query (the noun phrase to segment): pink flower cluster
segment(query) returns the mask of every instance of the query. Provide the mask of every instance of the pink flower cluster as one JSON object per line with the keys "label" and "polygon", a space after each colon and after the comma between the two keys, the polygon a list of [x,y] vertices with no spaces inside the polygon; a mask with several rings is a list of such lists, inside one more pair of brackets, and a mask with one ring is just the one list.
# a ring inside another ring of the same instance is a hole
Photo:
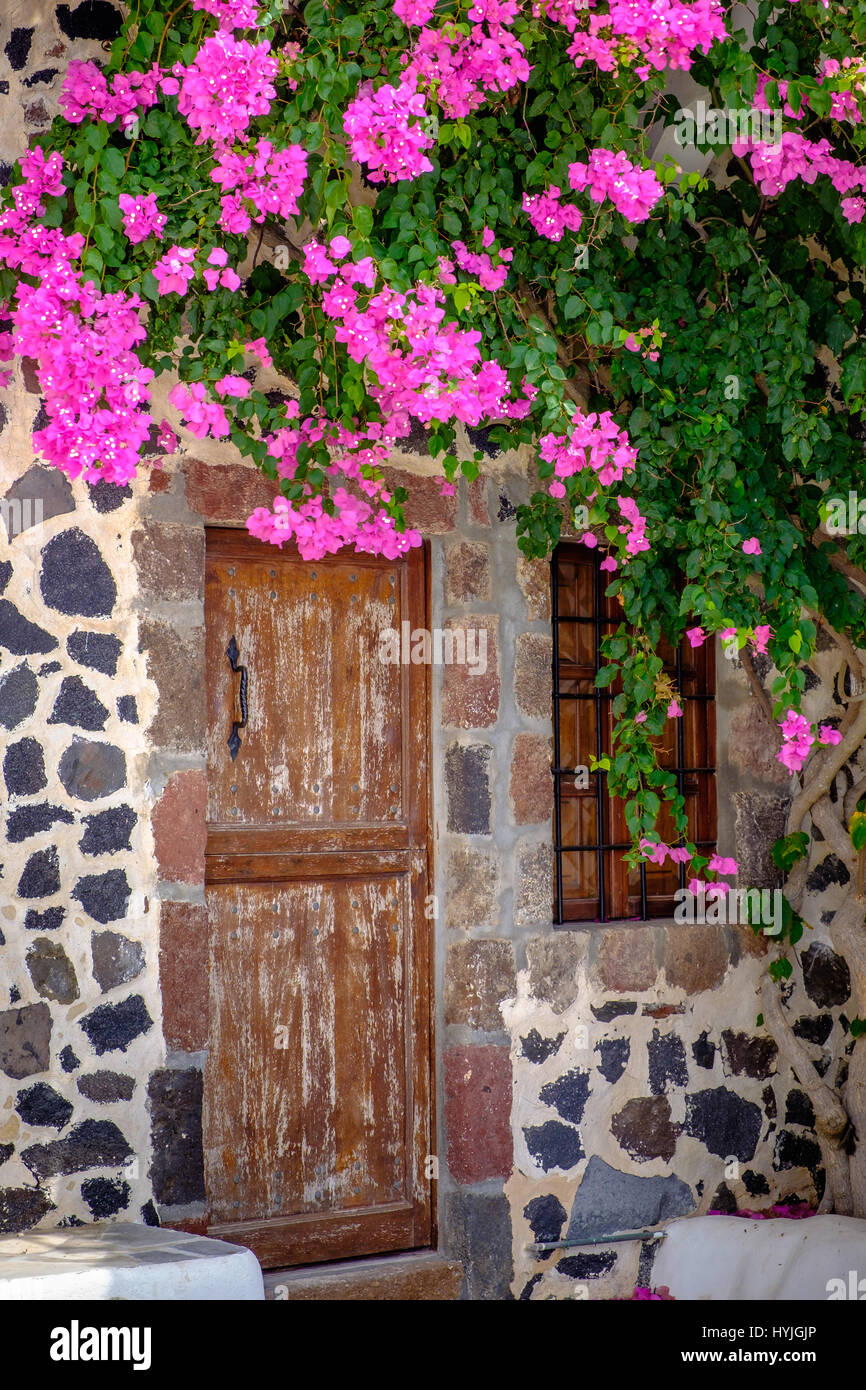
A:
{"label": "pink flower cluster", "polygon": [[[230,234],[245,234],[253,221],[261,224],[269,214],[284,219],[299,213],[298,198],[302,192],[307,173],[307,154],[299,145],[291,145],[276,151],[269,140],[259,139],[253,152],[239,152],[227,146],[219,147],[216,152],[216,164],[211,173],[212,180],[223,187],[221,227]],[[252,218],[247,203],[252,203],[254,210]]]}
{"label": "pink flower cluster", "polygon": [[[498,264],[494,265],[490,254],[486,249],[476,253],[469,252],[464,242],[457,239],[450,244],[455,254],[455,260],[459,268],[474,276],[483,289],[494,292],[500,289],[507,282],[508,266],[513,257],[513,249],[503,248],[496,252]],[[494,234],[490,228],[484,228],[482,235],[482,248],[490,248],[494,242]],[[440,270],[445,269],[444,283],[453,283],[455,277],[447,278],[451,270],[450,264],[446,261],[445,268],[440,263]]]}
{"label": "pink flower cluster", "polygon": [[246,29],[258,27],[258,5],[255,0],[193,0],[193,11],[204,11],[217,18],[220,29]]}
{"label": "pink flower cluster", "polygon": [[[231,33],[220,30],[203,42],[190,66],[175,65],[173,72],[179,85],[178,108],[191,128],[200,131],[195,144],[209,140],[228,143],[243,135],[253,117],[266,114],[276,93],[272,80],[278,71],[278,60],[270,52],[270,44],[266,39],[255,45],[246,40],[236,40]],[[163,90],[171,91],[170,83],[163,81]]]}
{"label": "pink flower cluster", "polygon": [[434,11],[436,0],[395,0],[392,7],[395,15],[407,26],[423,26],[427,25]]}
{"label": "pink flower cluster", "polygon": [[[792,709],[789,709],[784,720],[779,722],[783,738],[783,745],[776,758],[792,773],[800,771],[805,763],[816,741],[816,736],[809,721]],[[817,731],[817,742],[822,745],[836,745],[841,742],[842,734],[830,724],[819,725]]]}
{"label": "pink flower cluster", "polygon": [[124,129],[134,124],[140,112],[156,104],[162,79],[162,72],[156,64],[146,73],[136,71],[114,75],[109,86],[103,73],[92,61],[71,60],[68,66],[59,100],[60,110],[70,123],[77,124],[88,117],[110,123],[119,119]]}
{"label": "pink flower cluster", "polygon": [[224,409],[220,404],[209,399],[207,389],[202,382],[194,382],[188,385],[181,383],[176,384],[169,393],[168,402],[178,410],[188,431],[197,439],[202,439],[210,435],[215,438],[226,437],[230,432],[230,425]]}
{"label": "pink flower cluster", "polygon": [[588,163],[576,162],[569,166],[568,172],[570,187],[577,191],[586,190],[593,200],[600,203],[607,196],[628,221],[635,223],[648,219],[652,209],[663,196],[664,189],[653,171],[643,169],[631,162],[622,150],[615,152],[602,148],[591,150]]}
{"label": "pink flower cluster", "polygon": [[357,263],[344,261],[351,245],[345,237],[334,237],[326,249],[314,241],[305,247],[305,271],[313,283],[330,283],[322,302],[324,312],[337,323],[336,336],[354,361],[366,364],[376,376],[369,389],[397,438],[408,432],[410,415],[423,422],[455,419],[477,427],[483,420],[524,417],[530,409],[529,398],[512,399],[508,375],[498,362],[482,359],[478,346],[482,335],[478,330],[460,330],[454,322],[445,322],[445,295],[440,288],[419,282],[405,295],[384,285],[376,294],[363,294],[374,287],[377,272],[369,257]]}
{"label": "pink flower cluster", "polygon": [[561,199],[561,190],[558,186],[552,185],[542,193],[534,195],[524,193],[522,206],[535,230],[539,235],[557,243],[561,239],[566,229],[576,233],[582,225],[582,215],[577,207],[572,204],[562,204]]}
{"label": "pink flower cluster", "polygon": [[137,244],[146,240],[151,235],[157,238],[161,237],[167,218],[158,211],[156,194],[139,195],[133,196],[121,193],[118,199],[120,209],[123,214],[123,226],[125,234],[132,244]]}
{"label": "pink flower cluster", "polygon": [[646,528],[646,520],[640,513],[634,500],[628,497],[617,497],[617,504],[621,513],[628,524],[618,526],[618,531],[626,537],[625,549],[627,555],[631,556],[649,550],[650,546],[645,534]]}
{"label": "pink flower cluster", "polygon": [[539,0],[537,8],[565,25],[573,37],[567,51],[579,69],[586,61],[595,62],[601,71],[616,72],[622,63],[633,59],[636,51],[643,61],[634,67],[636,74],[645,81],[652,69],[661,71],[667,68],[688,70],[696,52],[707,53],[713,42],[727,37],[724,21],[724,6],[716,0],[610,0],[604,9],[599,9],[595,0],[588,0],[584,6],[564,0]]}
{"label": "pink flower cluster", "polygon": [[344,117],[344,129],[348,137],[352,159],[367,166],[367,177],[373,182],[411,180],[433,168],[425,152],[436,143],[425,127],[428,114],[423,93],[419,92],[415,75],[405,75],[398,86],[385,85],[374,89],[370,82],[363,83],[357,95],[347,108]]}
{"label": "pink flower cluster", "polygon": [[[866,169],[834,155],[830,143],[825,138],[813,143],[799,132],[785,131],[778,144],[770,145],[747,140],[734,142],[732,146],[733,153],[738,156],[748,155],[756,182],[761,193],[771,197],[779,195],[792,180],[799,178],[809,185],[814,184],[819,174],[826,174],[836,190],[842,194],[866,189]],[[849,221],[859,220],[858,211],[859,198],[845,198],[842,203],[842,211]]]}
{"label": "pink flower cluster", "polygon": [[[196,248],[184,248],[176,245],[168,249],[152,268],[160,296],[172,293],[184,294],[195,275]],[[241,280],[236,271],[227,265],[228,255],[223,248],[215,248],[209,253],[202,275],[208,290],[212,292],[220,286],[235,292],[240,286]]]}
{"label": "pink flower cluster", "polygon": [[467,11],[469,34],[465,33],[452,22],[435,29],[424,27],[408,57],[406,73],[417,76],[423,89],[435,93],[435,100],[449,118],[460,119],[483,105],[487,92],[503,92],[526,80],[531,70],[523,46],[512,33],[510,27],[519,14],[517,0],[473,0]]}
{"label": "pink flower cluster", "polygon": [[555,479],[547,487],[552,496],[562,498],[566,493],[561,481],[588,468],[594,472],[604,486],[621,481],[626,471],[634,469],[638,452],[628,441],[627,433],[617,425],[610,412],[584,414],[577,410],[572,418],[570,431],[567,435],[546,434],[539,440],[539,455],[543,461],[554,464]]}

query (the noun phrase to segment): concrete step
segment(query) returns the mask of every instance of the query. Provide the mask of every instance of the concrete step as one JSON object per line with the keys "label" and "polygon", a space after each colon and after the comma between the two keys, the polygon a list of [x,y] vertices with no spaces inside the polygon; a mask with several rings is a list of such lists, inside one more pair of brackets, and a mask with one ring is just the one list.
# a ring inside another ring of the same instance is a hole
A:
{"label": "concrete step", "polygon": [[449,1259],[434,1251],[417,1251],[365,1259],[281,1270],[272,1270],[264,1272],[265,1298],[271,1301],[318,1301],[341,1300],[370,1301],[449,1301],[459,1299],[464,1270],[458,1261]]}

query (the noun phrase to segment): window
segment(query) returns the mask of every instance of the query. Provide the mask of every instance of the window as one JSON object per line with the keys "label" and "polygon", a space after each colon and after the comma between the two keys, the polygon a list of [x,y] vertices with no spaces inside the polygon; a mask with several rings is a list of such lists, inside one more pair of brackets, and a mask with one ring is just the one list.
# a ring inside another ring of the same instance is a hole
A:
{"label": "window", "polygon": [[[588,773],[591,755],[598,759],[611,751],[612,703],[620,684],[599,690],[593,685],[599,666],[606,664],[600,653],[601,638],[621,625],[624,616],[618,598],[605,598],[608,576],[600,571],[598,553],[578,543],[558,546],[553,559],[554,774],[555,924],[667,917],[673,915],[676,891],[685,886],[687,866],[645,864],[634,870],[623,859],[630,846],[622,801],[609,795],[605,773]],[[662,766],[674,771],[687,809],[690,837],[704,854],[715,848],[716,822],[714,671],[713,643],[694,649],[684,642],[676,652],[666,643],[660,651],[684,712],[682,717],[669,720],[660,742]],[[657,825],[662,839],[675,843],[675,831],[665,807]]]}

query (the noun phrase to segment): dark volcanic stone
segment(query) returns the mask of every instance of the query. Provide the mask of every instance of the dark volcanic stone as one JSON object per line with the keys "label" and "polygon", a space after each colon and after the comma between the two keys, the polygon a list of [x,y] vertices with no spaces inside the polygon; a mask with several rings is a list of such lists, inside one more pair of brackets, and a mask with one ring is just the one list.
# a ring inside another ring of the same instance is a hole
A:
{"label": "dark volcanic stone", "polygon": [[742,1162],[749,1162],[754,1156],[761,1127],[761,1112],[758,1106],[724,1087],[718,1087],[686,1096],[686,1113],[685,1132],[704,1143],[709,1152],[723,1158],[735,1157]]}
{"label": "dark volcanic stone", "polygon": [[57,468],[38,465],[34,465],[10,487],[5,496],[4,502],[12,504],[6,512],[6,527],[10,540],[17,534],[52,518],[76,510],[71,486],[66,475]]}
{"label": "dark volcanic stone", "polygon": [[833,1017],[827,1013],[815,1016],[802,1016],[795,1021],[793,1028],[794,1035],[813,1044],[822,1045],[828,1039],[833,1027]]}
{"label": "dark volcanic stone", "polygon": [[88,731],[100,731],[104,728],[109,712],[95,693],[77,676],[64,678],[50,717],[48,724],[66,724],[82,728]]}
{"label": "dark volcanic stone", "polygon": [[517,508],[513,505],[505,494],[500,492],[499,495],[499,504],[497,514],[497,518],[501,523],[509,520],[516,516],[517,512]]}
{"label": "dark volcanic stone", "polygon": [[73,1105],[45,1082],[41,1082],[17,1093],[15,1109],[26,1125],[50,1127],[60,1130],[67,1124],[73,1112]]}
{"label": "dark volcanic stone", "polygon": [[65,751],[60,760],[58,772],[62,784],[72,799],[90,801],[106,797],[126,784],[126,762],[123,750],[112,744],[76,740]]}
{"label": "dark volcanic stone", "polygon": [[716,1045],[708,1041],[708,1034],[705,1029],[692,1046],[692,1054],[697,1065],[706,1069],[712,1069],[715,1057]]}
{"label": "dark volcanic stone", "polygon": [[639,1163],[658,1158],[670,1162],[673,1157],[681,1127],[672,1123],[670,1105],[666,1097],[656,1095],[651,1097],[640,1097],[629,1100],[611,1122],[611,1129],[621,1147]]}
{"label": "dark volcanic stone", "polygon": [[109,1051],[126,1051],[127,1046],[137,1037],[148,1031],[154,1025],[143,999],[139,995],[129,997],[117,1004],[103,1004],[98,1006],[80,1021],[79,1027],[86,1033],[98,1057]]}
{"label": "dark volcanic stone", "polygon": [[138,724],[138,715],[136,699],[130,695],[126,695],[118,698],[117,703],[117,709],[119,720],[133,724]]}
{"label": "dark volcanic stone", "polygon": [[167,1205],[180,1205],[205,1200],[202,1136],[202,1073],[195,1068],[181,1070],[160,1069],[151,1075],[148,1088],[152,1122],[153,1163],[152,1170],[153,1189],[156,1200]]}
{"label": "dark volcanic stone", "polygon": [[617,1255],[614,1251],[582,1253],[574,1256],[567,1256],[559,1260],[556,1265],[557,1271],[575,1279],[597,1278],[611,1270],[616,1263]]}
{"label": "dark volcanic stone", "polygon": [[576,1124],[581,1121],[590,1090],[590,1077],[588,1072],[578,1069],[573,1069],[541,1088],[539,1095],[542,1102],[555,1108],[561,1117]]}
{"label": "dark volcanic stone", "polygon": [[601,1061],[597,1068],[599,1072],[609,1084],[615,1084],[623,1074],[628,1063],[630,1052],[630,1042],[628,1038],[601,1040],[594,1049],[600,1053]]}
{"label": "dark volcanic stone", "polygon": [[555,1038],[544,1038],[534,1027],[526,1037],[521,1037],[522,1055],[535,1064],[540,1064],[556,1053],[565,1037],[565,1032],[561,1033]]}
{"label": "dark volcanic stone", "polygon": [[47,1004],[41,1002],[37,1004],[0,1012],[0,1069],[8,1076],[16,1080],[48,1070],[50,1062],[50,1044],[52,1028],[51,1013]]}
{"label": "dark volcanic stone", "polygon": [[62,1050],[59,1055],[61,1066],[64,1072],[69,1073],[77,1069],[80,1065],[80,1060],[76,1055],[70,1045],[67,1044]]}
{"label": "dark volcanic stone", "polygon": [[10,37],[4,50],[10,65],[13,71],[20,71],[25,67],[29,56],[34,28],[17,27],[12,29]]}
{"label": "dark volcanic stone", "polygon": [[642,1177],[616,1170],[594,1154],[590,1159],[574,1200],[567,1236],[571,1240],[599,1239],[624,1230],[633,1230],[656,1225],[662,1221],[689,1214],[696,1207],[693,1194],[685,1182],[673,1175],[666,1177]]}
{"label": "dark volcanic stone", "polygon": [[784,1122],[788,1124],[795,1124],[814,1129],[815,1121],[815,1113],[811,1102],[806,1094],[798,1089],[793,1089],[787,1094]]}
{"label": "dark volcanic stone", "polygon": [[22,664],[5,675],[0,682],[0,725],[10,731],[33,713],[36,707],[39,690],[37,678],[27,665]]}
{"label": "dark volcanic stone", "polygon": [[85,911],[97,922],[105,924],[124,918],[131,890],[128,881],[125,870],[113,869],[99,875],[86,875],[79,879],[70,896],[80,902]]}
{"label": "dark volcanic stone", "polygon": [[160,1227],[159,1217],[154,1204],[152,1200],[148,1200],[140,1209],[141,1218],[144,1225],[152,1227]]}
{"label": "dark volcanic stone", "polygon": [[13,573],[13,567],[10,561],[0,561],[0,594],[4,593]]}
{"label": "dark volcanic stone", "polygon": [[56,11],[57,21],[63,33],[70,39],[94,39],[106,42],[115,39],[121,31],[121,16],[119,10],[107,0],[83,0],[73,9],[67,4],[58,4]]}
{"label": "dark volcanic stone", "polygon": [[543,1272],[539,1272],[532,1276],[525,1284],[519,1296],[518,1301],[530,1301],[533,1288],[542,1280],[544,1276]]}
{"label": "dark volcanic stone", "polygon": [[529,1153],[540,1167],[546,1172],[556,1167],[564,1171],[568,1171],[585,1156],[578,1131],[568,1125],[555,1121],[549,1121],[539,1126],[525,1127],[523,1132]]}
{"label": "dark volcanic stone", "polygon": [[530,1200],[524,1209],[523,1214],[528,1221],[536,1243],[557,1242],[560,1238],[563,1226],[567,1218],[566,1210],[554,1194],[547,1194]]}
{"label": "dark volcanic stone", "polygon": [[777,1112],[777,1104],[774,1090],[771,1084],[764,1088],[762,1095],[762,1099],[766,1116],[770,1119],[775,1119]]}
{"label": "dark volcanic stone", "polygon": [[21,843],[36,834],[42,833],[58,822],[73,824],[75,819],[74,815],[68,809],[44,803],[21,806],[8,814],[6,831],[7,839],[12,843]]}
{"label": "dark volcanic stone", "polygon": [[52,846],[46,849],[38,851],[29,858],[20,877],[17,888],[18,896],[22,898],[40,898],[49,896],[59,891],[61,887],[57,847]]}
{"label": "dark volcanic stone", "polygon": [[117,665],[122,646],[121,641],[113,635],[79,630],[71,634],[67,640],[67,652],[79,664],[112,677],[116,674]]}
{"label": "dark volcanic stone", "polygon": [[636,1002],[607,1001],[601,1006],[590,1005],[591,1011],[598,1021],[608,1023],[621,1016],[634,1015],[637,1010]]}
{"label": "dark volcanic stone", "polygon": [[730,1215],[736,1212],[738,1205],[736,1197],[725,1182],[721,1182],[710,1202],[710,1211],[719,1212]]}
{"label": "dark volcanic stone", "polygon": [[77,1079],[77,1086],[80,1093],[89,1099],[99,1104],[131,1100],[136,1083],[133,1077],[106,1070],[83,1075]]}
{"label": "dark volcanic stone", "polygon": [[10,601],[0,598],[0,647],[5,647],[12,655],[45,654],[55,650],[58,645],[57,640],[42,628],[23,617]]}
{"label": "dark volcanic stone", "polygon": [[23,81],[24,88],[32,88],[33,86],[45,83],[49,83],[57,76],[59,69],[48,68],[38,70]]}
{"label": "dark volcanic stone", "polygon": [[658,1030],[654,1028],[652,1038],[648,1044],[649,1076],[650,1088],[654,1095],[661,1095],[666,1091],[669,1083],[674,1086],[684,1086],[688,1084],[688,1071],[683,1042],[674,1032],[661,1036]]}
{"label": "dark volcanic stone", "polygon": [[118,485],[105,480],[101,480],[95,484],[87,484],[91,502],[97,512],[103,514],[115,511],[127,501],[132,495],[132,488],[128,485]]}
{"label": "dark volcanic stone", "polygon": [[10,1234],[24,1231],[38,1224],[49,1211],[55,1210],[55,1205],[45,1191],[33,1187],[0,1189],[0,1234]]}
{"label": "dark volcanic stone", "polygon": [[117,595],[115,582],[95,543],[77,527],[59,534],[47,543],[43,550],[40,583],[43,600],[50,607],[64,614],[92,617],[107,617],[111,615]]}
{"label": "dark volcanic stone", "polygon": [[445,776],[448,810],[447,824],[450,831],[463,834],[490,834],[491,796],[489,773],[492,748],[486,745],[464,745],[451,744],[445,752]]}
{"label": "dark volcanic stone", "polygon": [[26,965],[37,993],[42,997],[67,1005],[72,1003],[80,994],[73,964],[60,944],[40,936],[29,946],[26,955]]}
{"label": "dark volcanic stone", "polygon": [[738,1076],[743,1074],[754,1079],[766,1079],[773,1073],[778,1053],[777,1045],[773,1039],[765,1037],[754,1037],[744,1033],[735,1033],[730,1030],[725,1030],[722,1035],[728,1065],[732,1074]]}
{"label": "dark volcanic stone", "polygon": [[87,855],[107,854],[112,855],[117,852],[131,849],[130,835],[137,821],[137,816],[131,807],[123,805],[83,818],[86,828],[79,845],[81,853]]}
{"label": "dark volcanic stone", "polygon": [[56,930],[61,926],[65,916],[65,907],[57,906],[40,911],[31,908],[26,912],[24,925],[27,930],[44,931]]}
{"label": "dark volcanic stone", "polygon": [[57,661],[43,663],[38,669],[39,676],[45,676],[61,670],[62,668],[61,663]]}
{"label": "dark volcanic stone", "polygon": [[94,977],[104,992],[130,981],[138,976],[144,968],[145,962],[144,950],[140,943],[113,931],[91,933],[91,945]]}
{"label": "dark volcanic stone", "polygon": [[778,1171],[798,1167],[802,1167],[813,1171],[821,1165],[822,1160],[820,1148],[816,1141],[803,1135],[797,1135],[784,1129],[777,1135],[773,1164],[774,1170]]}
{"label": "dark volcanic stone", "polygon": [[834,884],[844,885],[850,881],[850,874],[844,863],[834,854],[828,854],[825,859],[812,870],[807,879],[806,886],[810,891],[819,892]]}
{"label": "dark volcanic stone", "polygon": [[443,1227],[450,1232],[449,1247],[454,1258],[462,1263],[465,1273],[465,1297],[470,1301],[509,1301],[513,1296],[509,1288],[513,1277],[512,1224],[508,1200],[503,1193],[483,1193],[464,1188],[459,1188],[443,1195]]}
{"label": "dark volcanic stone", "polygon": [[24,738],[8,746],[4,757],[3,770],[6,788],[9,796],[24,796],[36,794],[47,785],[42,747],[34,738]]}
{"label": "dark volcanic stone", "polygon": [[10,1143],[0,1144],[0,1166],[6,1162],[7,1162],[14,1152],[14,1144]]}
{"label": "dark volcanic stone", "polygon": [[805,988],[809,998],[819,1009],[823,1009],[844,1004],[850,996],[850,973],[846,961],[824,943],[816,942],[802,953],[801,960]]}
{"label": "dark volcanic stone", "polygon": [[88,1119],[73,1128],[66,1137],[46,1144],[33,1145],[21,1152],[21,1159],[36,1177],[45,1178],[78,1172],[97,1167],[117,1168],[134,1153],[117,1126],[112,1121]]}
{"label": "dark volcanic stone", "polygon": [[113,1180],[103,1177],[98,1177],[82,1181],[81,1194],[95,1220],[106,1219],[127,1208],[129,1203],[130,1193],[129,1184],[122,1180]]}
{"label": "dark volcanic stone", "polygon": [[768,1181],[765,1175],[756,1172],[752,1170],[745,1170],[742,1176],[743,1183],[748,1193],[753,1196],[762,1195],[769,1195],[770,1189]]}

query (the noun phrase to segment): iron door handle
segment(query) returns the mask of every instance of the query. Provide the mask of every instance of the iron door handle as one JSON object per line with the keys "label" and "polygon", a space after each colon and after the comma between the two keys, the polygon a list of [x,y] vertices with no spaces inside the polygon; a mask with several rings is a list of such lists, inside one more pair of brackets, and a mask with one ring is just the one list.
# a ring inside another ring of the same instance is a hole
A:
{"label": "iron door handle", "polygon": [[225,650],[233,673],[240,673],[239,699],[241,719],[233,721],[232,728],[227,743],[233,762],[242,746],[238,731],[247,727],[248,717],[248,668],[239,662],[239,648],[234,634]]}

